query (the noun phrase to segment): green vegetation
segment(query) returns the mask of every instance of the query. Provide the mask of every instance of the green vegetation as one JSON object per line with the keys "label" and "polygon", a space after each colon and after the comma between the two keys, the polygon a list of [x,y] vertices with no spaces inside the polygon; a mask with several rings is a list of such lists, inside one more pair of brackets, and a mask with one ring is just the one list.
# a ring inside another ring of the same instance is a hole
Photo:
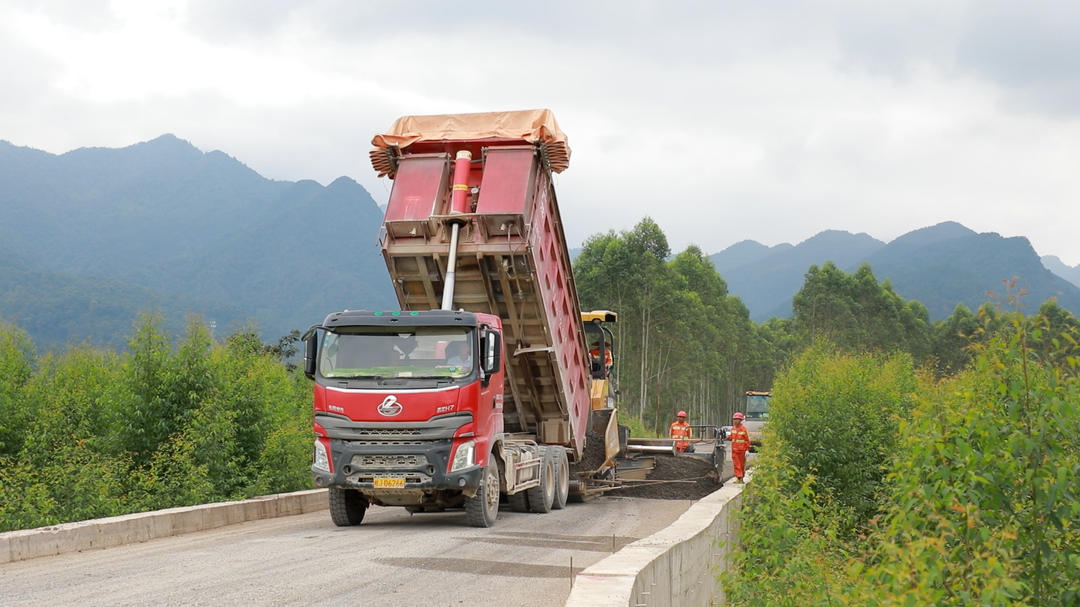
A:
{"label": "green vegetation", "polygon": [[[724,581],[733,605],[1080,605],[1080,390],[1080,321],[1052,300],[1045,303],[1029,318],[985,303],[975,313],[963,305],[933,324],[921,303],[902,299],[866,265],[848,275],[832,264],[810,268],[794,301],[794,317],[757,324],[696,246],[672,256],[663,232],[648,218],[629,231],[591,237],[573,268],[584,309],[610,308],[620,314],[615,330],[620,405],[635,436],[662,435],[677,409],[687,409],[695,423],[726,423],[748,389],[773,389],[769,434],[747,493],[739,542]],[[219,341],[202,322],[189,321],[184,338],[176,339],[160,317],[140,318],[122,353],[75,345],[62,353],[39,355],[24,329],[0,322],[0,531],[168,507],[310,488],[311,411],[309,382],[286,361],[296,352],[296,330],[269,346],[248,326]]]}
{"label": "green vegetation", "polygon": [[866,264],[850,275],[831,263],[810,268],[794,301],[794,317],[756,324],[695,246],[673,257],[662,232],[647,218],[631,231],[593,236],[574,265],[583,307],[617,309],[617,358],[623,410],[632,414],[635,436],[660,432],[678,409],[688,409],[692,417],[725,420],[741,405],[743,390],[773,388],[768,435],[742,510],[742,527],[732,569],[722,576],[732,605],[1080,605],[1080,412],[1080,320],[1050,299],[1030,318],[998,306],[1020,309],[1020,298],[982,304],[975,313],[961,304],[948,317],[933,323],[921,302],[904,300]]}
{"label": "green vegetation", "polygon": [[[573,268],[583,309],[612,309],[621,315],[615,326],[618,382],[623,411],[641,421],[648,434],[662,432],[679,408],[689,411],[692,422],[726,424],[733,412],[742,408],[744,391],[771,389],[775,374],[801,352],[821,338],[852,352],[904,352],[916,367],[929,366],[939,378],[960,371],[972,362],[971,344],[984,341],[988,333],[1003,324],[992,302],[987,302],[975,313],[959,304],[950,316],[933,323],[921,302],[901,298],[887,281],[880,283],[867,263],[848,275],[832,263],[808,268],[803,285],[793,299],[793,316],[755,324],[739,298],[731,295],[724,280],[696,246],[672,256],[665,234],[648,217],[628,232],[598,234],[588,239]],[[1075,322],[1068,311],[1049,299],[1040,311],[1061,328]]]}
{"label": "green vegetation", "polygon": [[944,379],[913,369],[908,354],[859,353],[820,343],[804,352],[779,376],[774,389],[768,441],[745,497],[739,542],[733,555],[734,566],[722,576],[731,605],[1080,605],[1080,598],[1080,410],[1080,353],[1076,321],[1052,305],[1043,305],[1043,313],[1029,318],[1016,313],[981,314],[970,366]]}
{"label": "green vegetation", "polygon": [[140,318],[124,355],[79,345],[64,353],[36,357],[25,333],[14,325],[0,324],[0,462],[0,531],[32,527],[139,511],[233,499],[311,487],[309,471],[311,423],[310,386],[304,377],[288,370],[274,353],[281,348],[263,346],[254,330],[246,329],[216,343],[203,323],[190,320],[186,336],[176,345],[163,329],[160,317]]}
{"label": "green vegetation", "polygon": [[698,247],[691,247],[668,261],[670,250],[665,235],[651,219],[644,219],[631,232],[598,234],[588,239],[573,268],[583,309],[609,309],[619,312],[619,321],[614,326],[618,379],[623,410],[641,421],[651,434],[665,430],[679,408],[689,411],[692,423],[726,423],[743,392],[748,389],[767,387],[771,384],[771,343],[759,337],[744,305],[728,293],[724,282]]}

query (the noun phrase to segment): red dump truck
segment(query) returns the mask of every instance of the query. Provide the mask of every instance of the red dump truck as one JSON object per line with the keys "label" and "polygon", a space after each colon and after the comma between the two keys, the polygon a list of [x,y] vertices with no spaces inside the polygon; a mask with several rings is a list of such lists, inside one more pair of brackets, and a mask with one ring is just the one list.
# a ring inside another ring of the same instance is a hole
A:
{"label": "red dump truck", "polygon": [[[488,527],[497,519],[501,497],[515,509],[543,512],[564,506],[572,491],[585,492],[578,475],[571,479],[570,464],[586,465],[588,476],[604,476],[620,447],[610,398],[589,394],[603,374],[590,358],[551,175],[568,167],[570,149],[550,110],[400,118],[373,141],[372,163],[377,172],[394,180],[379,241],[401,310],[335,312],[305,334],[305,373],[314,380],[314,454],[312,470],[316,486],[328,487],[331,517],[336,525],[360,524],[368,505],[402,506],[415,513],[463,507],[470,525]],[[602,455],[583,463],[587,434]]]}

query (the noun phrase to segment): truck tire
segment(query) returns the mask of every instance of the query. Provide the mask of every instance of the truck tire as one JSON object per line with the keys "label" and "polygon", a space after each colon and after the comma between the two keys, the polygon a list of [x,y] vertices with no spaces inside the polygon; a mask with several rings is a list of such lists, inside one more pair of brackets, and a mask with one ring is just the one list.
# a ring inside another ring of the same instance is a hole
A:
{"label": "truck tire", "polygon": [[555,484],[554,461],[550,450],[543,450],[540,474],[540,484],[527,490],[529,510],[535,513],[546,513],[551,511],[554,500]]}
{"label": "truck tire", "polygon": [[487,528],[492,526],[497,518],[500,498],[499,489],[499,478],[498,465],[495,460],[493,453],[489,458],[479,487],[475,495],[465,499],[465,509],[468,522],[470,526]]}
{"label": "truck tire", "polygon": [[553,509],[563,509],[567,502],[569,494],[569,464],[565,449],[557,449],[554,457],[555,471],[554,480],[555,487],[554,498],[552,506]]}
{"label": "truck tire", "polygon": [[362,521],[369,504],[359,491],[335,487],[330,487],[328,493],[329,509],[333,523],[338,526],[348,526],[359,525]]}

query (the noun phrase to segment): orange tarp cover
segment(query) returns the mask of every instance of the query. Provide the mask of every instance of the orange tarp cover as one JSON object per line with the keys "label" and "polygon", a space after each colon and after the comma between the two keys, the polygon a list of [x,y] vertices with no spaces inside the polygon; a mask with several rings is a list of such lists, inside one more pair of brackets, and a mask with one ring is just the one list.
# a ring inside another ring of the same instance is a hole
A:
{"label": "orange tarp cover", "polygon": [[545,144],[545,152],[553,171],[560,172],[568,167],[570,152],[566,136],[559,127],[552,112],[548,109],[422,116],[405,116],[397,119],[386,133],[376,135],[371,142],[376,147],[370,153],[373,166],[381,176],[390,173],[391,167],[386,148],[395,146],[403,150],[416,141],[434,141],[492,139],[521,139],[527,142]]}

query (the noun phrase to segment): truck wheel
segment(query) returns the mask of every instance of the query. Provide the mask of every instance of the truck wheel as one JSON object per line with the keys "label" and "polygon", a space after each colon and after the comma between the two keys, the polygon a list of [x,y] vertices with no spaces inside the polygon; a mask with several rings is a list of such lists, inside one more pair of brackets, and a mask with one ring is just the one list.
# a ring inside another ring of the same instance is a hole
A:
{"label": "truck wheel", "polygon": [[490,454],[479,489],[475,495],[465,499],[465,507],[468,524],[474,527],[491,527],[497,518],[500,498],[499,489],[499,477],[498,468],[494,454]]}
{"label": "truck wheel", "polygon": [[540,484],[527,490],[530,511],[536,513],[546,513],[551,511],[554,500],[555,488],[554,462],[550,450],[543,450],[540,475]]}
{"label": "truck wheel", "polygon": [[333,523],[338,526],[346,526],[359,525],[363,519],[369,504],[362,494],[355,490],[332,487],[328,491],[329,509]]}
{"label": "truck wheel", "polygon": [[553,509],[560,509],[564,508],[567,502],[569,493],[569,463],[564,449],[557,449],[554,461],[555,467],[554,486],[555,484],[554,498],[552,506]]}

